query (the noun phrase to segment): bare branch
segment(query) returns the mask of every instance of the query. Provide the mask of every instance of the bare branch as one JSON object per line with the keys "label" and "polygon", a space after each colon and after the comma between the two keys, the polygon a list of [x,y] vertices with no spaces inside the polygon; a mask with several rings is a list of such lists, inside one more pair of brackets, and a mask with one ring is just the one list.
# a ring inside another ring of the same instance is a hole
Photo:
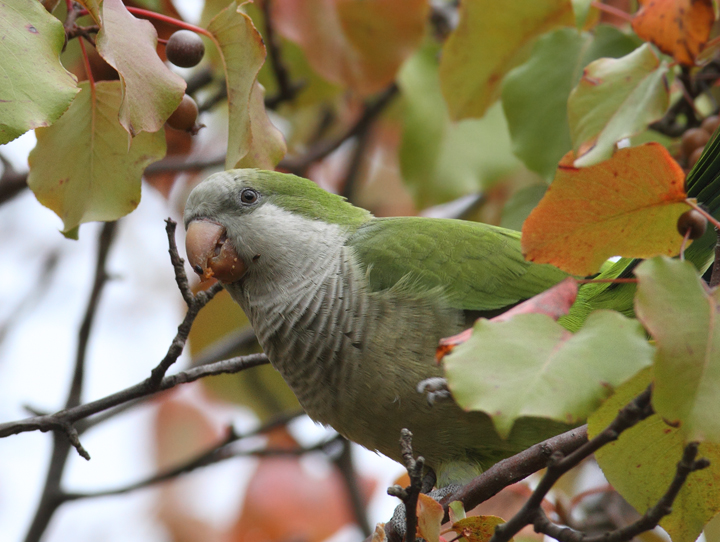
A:
{"label": "bare branch", "polygon": [[372,530],[368,521],[366,508],[363,502],[363,497],[359,487],[357,474],[354,467],[352,457],[352,448],[350,442],[344,438],[339,438],[342,448],[340,453],[333,461],[343,478],[350,502],[351,507],[354,513],[357,524],[361,529],[365,537],[372,535]]}
{"label": "bare branch", "polygon": [[587,536],[583,533],[570,528],[557,525],[550,521],[540,507],[533,523],[536,532],[542,533],[550,536],[561,542],[628,542],[640,534],[654,529],[659,523],[662,518],[670,514],[672,510],[672,505],[680,490],[691,473],[708,467],[710,463],[707,459],[696,460],[698,449],[698,443],[690,443],[685,447],[682,459],[678,462],[675,475],[670,485],[665,493],[653,507],[648,510],[639,520],[625,527],[609,532],[593,536]]}
{"label": "bare branch", "polygon": [[720,283],[720,230],[716,228],[717,242],[715,248],[715,259],[712,267],[711,276],[709,283],[709,286],[712,288],[717,287]]}
{"label": "bare branch", "polygon": [[546,495],[561,476],[605,445],[617,439],[622,432],[654,413],[650,401],[652,388],[648,388],[622,409],[608,427],[591,440],[584,444],[566,457],[560,452],[553,452],[545,475],[524,505],[521,510],[506,523],[498,526],[490,542],[507,542],[525,526],[534,522],[541,508],[541,504]]}
{"label": "bare branch", "polygon": [[169,367],[176,362],[183,350],[195,318],[201,309],[222,289],[222,285],[218,282],[205,291],[201,291],[196,294],[192,294],[184,267],[184,261],[179,255],[175,239],[176,223],[169,217],[166,221],[166,230],[168,238],[170,258],[173,265],[177,284],[188,307],[186,315],[179,327],[176,335],[172,342],[164,359],[152,370],[149,385],[153,387],[159,386]]}
{"label": "bare branch", "polygon": [[[85,460],[90,460],[90,455],[80,442],[78,432],[68,420],[58,420],[52,429],[59,429],[53,435],[52,452],[43,490],[26,538],[26,542],[35,542],[39,540],[55,511],[60,504],[61,483],[71,445]],[[108,277],[105,267],[116,225],[115,221],[103,224],[99,238],[94,280],[85,314],[78,333],[78,343],[73,377],[65,404],[65,410],[74,408],[80,404],[83,386],[86,354],[89,338],[100,297]]]}
{"label": "bare branch", "polygon": [[271,15],[271,0],[264,0],[261,6],[263,11],[265,26],[265,44],[278,87],[278,91],[275,95],[265,99],[265,106],[270,109],[275,109],[282,103],[288,101],[292,101],[300,90],[304,87],[304,84],[291,82],[289,72],[282,57],[280,43],[275,33]]}
{"label": "bare branch", "polygon": [[461,501],[465,509],[469,510],[492,497],[505,488],[526,478],[532,474],[545,468],[550,458],[554,453],[569,454],[576,450],[587,442],[587,426],[585,425],[556,436],[534,445],[524,451],[497,463],[454,493],[442,499],[441,503],[446,507],[448,503],[455,501]]}
{"label": "bare branch", "polygon": [[150,386],[149,379],[97,400],[44,416],[37,416],[17,421],[0,424],[0,438],[31,431],[63,430],[63,423],[73,423],[122,404],[139,398],[149,396],[174,387],[181,384],[186,384],[210,376],[216,376],[222,374],[233,374],[250,368],[270,363],[265,354],[253,354],[245,356],[241,356],[199,367],[195,367],[170,376],[165,376],[157,387]]}
{"label": "bare branch", "polygon": [[387,489],[388,494],[397,497],[403,502],[405,509],[405,542],[415,542],[418,522],[417,513],[417,506],[419,495],[423,488],[423,480],[424,458],[421,456],[415,459],[412,448],[412,433],[404,427],[401,431],[400,443],[404,462],[410,479],[410,486],[403,488],[399,486],[393,486]]}
{"label": "bare branch", "polygon": [[384,91],[378,97],[375,101],[366,105],[362,114],[355,123],[336,139],[319,143],[310,148],[305,154],[297,157],[285,158],[278,164],[278,168],[287,170],[302,176],[310,165],[326,157],[338,148],[346,141],[365,131],[385,109],[398,93],[399,90],[395,82]]}

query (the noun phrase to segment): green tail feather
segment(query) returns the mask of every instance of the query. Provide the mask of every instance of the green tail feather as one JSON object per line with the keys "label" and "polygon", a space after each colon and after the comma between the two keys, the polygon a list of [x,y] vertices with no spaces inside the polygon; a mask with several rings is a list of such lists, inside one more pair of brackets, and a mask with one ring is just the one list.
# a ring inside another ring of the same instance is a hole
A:
{"label": "green tail feather", "polygon": [[[599,309],[613,309],[632,317],[634,311],[634,302],[635,284],[602,284],[594,283],[585,285],[580,289],[577,300],[568,315],[560,320],[561,324],[571,331],[575,331],[580,328],[590,312]],[[716,219],[720,219],[720,131],[716,131],[696,164],[689,173],[686,182],[687,197],[694,198]],[[685,252],[685,258],[696,266],[703,273],[713,261],[717,236],[714,228],[709,227],[703,237],[694,241]],[[597,278],[632,278],[634,269],[642,260],[623,258],[601,273]]]}

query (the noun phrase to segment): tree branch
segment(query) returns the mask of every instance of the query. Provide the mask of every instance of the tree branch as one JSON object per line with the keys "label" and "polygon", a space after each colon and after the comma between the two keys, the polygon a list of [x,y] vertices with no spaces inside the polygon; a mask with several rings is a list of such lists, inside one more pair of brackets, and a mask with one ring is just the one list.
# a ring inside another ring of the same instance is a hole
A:
{"label": "tree branch", "polygon": [[[36,542],[45,530],[56,509],[62,502],[60,498],[62,479],[71,445],[85,460],[90,460],[90,455],[80,442],[78,432],[71,423],[65,420],[59,420],[55,428],[59,430],[53,434],[52,453],[40,499],[26,537],[26,542]],[[99,238],[94,280],[85,314],[78,333],[78,342],[74,372],[65,405],[65,410],[77,407],[80,403],[83,385],[86,354],[90,334],[100,297],[108,277],[105,268],[107,258],[116,226],[116,222],[108,222],[103,225]]]}
{"label": "tree branch", "polygon": [[278,164],[278,168],[287,170],[302,176],[310,165],[326,157],[338,148],[346,141],[356,136],[367,129],[372,122],[379,116],[398,93],[400,88],[394,83],[384,90],[374,102],[366,104],[363,112],[356,122],[351,126],[340,136],[334,140],[321,142],[313,146],[301,156],[285,158]]}
{"label": "tree branch", "polygon": [[271,0],[264,0],[261,5],[264,17],[265,27],[265,44],[278,87],[278,91],[275,95],[265,99],[265,104],[266,108],[275,110],[282,103],[288,101],[292,101],[300,90],[305,86],[304,84],[291,82],[288,70],[283,60],[279,41],[275,33],[271,15]]}
{"label": "tree branch", "polygon": [[97,400],[69,409],[59,411],[53,414],[42,416],[36,416],[17,421],[0,424],[0,438],[32,431],[46,432],[52,430],[63,430],[63,424],[68,423],[73,424],[80,420],[138,398],[150,396],[182,384],[186,384],[210,376],[216,376],[222,374],[233,374],[254,367],[270,363],[265,354],[252,354],[245,356],[241,356],[199,367],[195,367],[170,376],[165,376],[157,387],[150,386],[149,379]]}
{"label": "tree branch", "polygon": [[490,542],[507,542],[526,525],[534,523],[541,508],[541,504],[546,495],[561,476],[605,445],[617,439],[622,432],[654,413],[650,403],[651,395],[651,388],[649,387],[622,409],[608,427],[591,440],[584,444],[569,455],[565,456],[560,452],[553,452],[546,473],[521,510],[506,523],[498,526]]}
{"label": "tree branch", "polygon": [[670,485],[665,493],[654,506],[649,509],[638,521],[619,529],[593,536],[588,536],[581,532],[568,527],[560,526],[550,521],[541,508],[537,511],[533,524],[535,531],[552,537],[561,542],[627,542],[644,532],[649,531],[657,527],[661,519],[672,512],[672,504],[691,472],[707,468],[710,464],[707,459],[696,460],[698,449],[698,443],[690,443],[685,447],[682,459],[678,462],[675,475]]}
{"label": "tree branch", "polygon": [[278,416],[260,426],[254,430],[242,435],[236,434],[232,426],[229,427],[226,437],[221,441],[195,457],[177,466],[139,481],[119,487],[89,492],[72,492],[62,493],[60,498],[63,502],[91,498],[123,494],[162,482],[170,480],[203,467],[234,457],[251,456],[261,457],[285,455],[299,455],[324,448],[339,437],[333,438],[308,448],[286,449],[270,448],[251,450],[229,450],[230,445],[244,439],[265,433],[287,423],[293,419],[303,414],[303,412],[297,411]]}
{"label": "tree branch", "polygon": [[417,505],[420,493],[423,487],[423,480],[424,458],[421,456],[416,459],[414,458],[412,446],[412,433],[404,427],[401,431],[400,443],[404,462],[410,479],[410,485],[404,489],[399,486],[393,486],[387,489],[387,493],[400,499],[403,503],[405,507],[405,542],[415,542],[418,522],[417,513]]}
{"label": "tree branch", "polygon": [[716,232],[717,240],[715,248],[715,259],[712,268],[709,284],[711,288],[717,287],[720,283],[720,229],[716,228]]}

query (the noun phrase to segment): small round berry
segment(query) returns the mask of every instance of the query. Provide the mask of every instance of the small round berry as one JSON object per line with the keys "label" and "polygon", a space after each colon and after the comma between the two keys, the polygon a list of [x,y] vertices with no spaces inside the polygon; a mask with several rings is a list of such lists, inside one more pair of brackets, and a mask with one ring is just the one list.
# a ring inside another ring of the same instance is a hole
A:
{"label": "small round berry", "polygon": [[709,141],[710,135],[707,131],[701,128],[692,128],[683,133],[681,140],[682,155],[685,157],[689,157],[695,149],[702,147]]}
{"label": "small round berry", "polygon": [[687,163],[687,167],[690,168],[694,167],[694,166],[700,158],[705,148],[704,146],[696,149],[692,152],[688,158]]}
{"label": "small round berry", "polygon": [[167,124],[173,128],[184,131],[193,132],[194,130],[198,115],[198,107],[193,98],[185,94],[180,104],[167,120]]}
{"label": "small round berry", "polygon": [[720,124],[720,117],[717,115],[711,115],[702,121],[701,128],[708,132],[709,134],[713,134],[717,129]]}
{"label": "small round berry", "polygon": [[195,66],[201,61],[204,55],[205,48],[202,39],[194,32],[187,30],[178,30],[171,35],[166,45],[166,55],[168,60],[174,65],[187,68]]}
{"label": "small round berry", "polygon": [[694,209],[692,209],[682,214],[678,219],[677,224],[677,228],[680,235],[685,236],[688,230],[690,230],[689,238],[694,240],[700,238],[705,233],[707,226],[707,220],[700,212]]}

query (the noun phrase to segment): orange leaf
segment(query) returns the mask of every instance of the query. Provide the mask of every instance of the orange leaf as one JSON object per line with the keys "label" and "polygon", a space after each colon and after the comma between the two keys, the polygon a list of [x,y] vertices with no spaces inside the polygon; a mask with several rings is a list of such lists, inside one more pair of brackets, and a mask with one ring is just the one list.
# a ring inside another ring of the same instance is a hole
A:
{"label": "orange leaf", "polygon": [[586,275],[596,272],[609,257],[616,256],[647,258],[659,255],[674,255],[679,252],[682,240],[676,229],[676,223],[679,216],[689,208],[685,200],[683,171],[663,146],[656,143],[649,143],[642,146],[618,150],[612,158],[594,166],[583,168],[572,167],[575,156],[571,151],[561,160],[554,181],[543,198],[524,223],[522,239],[523,252],[527,260],[539,263],[550,263],[573,274]]}
{"label": "orange leaf", "polygon": [[418,46],[423,37],[430,4],[425,0],[307,0],[300,2],[293,0],[276,0],[272,5],[272,16],[279,33],[300,45],[313,69],[328,81],[350,88],[364,95],[371,94],[384,88],[392,82],[400,65]]}
{"label": "orange leaf", "polygon": [[694,65],[696,58],[708,40],[714,21],[714,15],[712,0],[639,0],[640,9],[635,15],[632,21],[632,27],[639,37],[646,41],[652,42],[663,52],[671,56],[683,65]]}
{"label": "orange leaf", "polygon": [[[239,517],[224,540],[231,542],[284,542],[290,540],[302,540],[306,542],[322,542],[343,527],[356,522],[349,499],[345,498],[347,490],[339,470],[331,467],[326,473],[311,472],[302,463],[299,457],[267,457],[259,460],[257,469],[248,483],[246,494]],[[269,436],[269,446],[275,448],[292,447],[293,440],[285,428],[274,430]],[[376,481],[364,477],[359,480],[365,505],[376,486]]]}
{"label": "orange leaf", "polygon": [[417,531],[417,535],[429,542],[439,542],[440,536],[440,529],[444,513],[442,505],[431,497],[425,494],[418,495],[417,510],[417,516],[418,520]]}

